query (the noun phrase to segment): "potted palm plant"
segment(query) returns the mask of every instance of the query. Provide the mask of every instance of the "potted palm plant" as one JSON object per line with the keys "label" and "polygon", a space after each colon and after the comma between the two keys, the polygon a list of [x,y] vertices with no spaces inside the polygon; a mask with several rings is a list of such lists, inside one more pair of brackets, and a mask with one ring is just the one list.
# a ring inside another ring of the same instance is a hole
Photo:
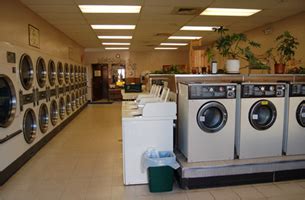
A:
{"label": "potted palm plant", "polygon": [[[267,51],[267,56],[273,60],[274,62],[274,72],[277,74],[281,74],[285,73],[285,69],[287,62],[293,59],[295,54],[295,51],[300,43],[297,40],[290,32],[286,31],[275,38],[277,39],[275,39],[277,43],[275,48],[276,49],[272,48]],[[274,51],[276,51],[276,53],[274,56]]]}
{"label": "potted palm plant", "polygon": [[213,30],[220,34],[220,37],[216,40],[215,45],[216,48],[223,57],[227,57],[228,58],[226,62],[226,72],[229,73],[239,73],[240,67],[240,60],[238,59],[242,59],[253,62],[251,63],[254,64],[253,60],[258,61],[254,55],[251,50],[251,47],[260,47],[260,44],[256,42],[248,40],[246,35],[243,33],[235,33],[229,34],[227,33],[228,29],[223,28],[225,27],[221,27]]}

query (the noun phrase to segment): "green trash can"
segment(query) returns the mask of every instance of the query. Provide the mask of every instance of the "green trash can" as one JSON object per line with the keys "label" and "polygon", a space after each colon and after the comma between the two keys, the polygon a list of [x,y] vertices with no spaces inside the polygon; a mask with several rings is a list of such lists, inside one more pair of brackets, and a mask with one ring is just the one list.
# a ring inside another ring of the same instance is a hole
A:
{"label": "green trash can", "polygon": [[158,167],[149,167],[148,170],[149,190],[151,192],[163,192],[172,191],[174,179],[173,180],[174,174],[174,169],[168,166],[162,166]]}
{"label": "green trash can", "polygon": [[149,150],[144,153],[144,167],[147,168],[148,176],[149,188],[150,192],[163,192],[172,191],[173,187],[174,177],[174,169],[175,169],[179,168],[179,164],[177,163],[175,154],[173,152],[169,151],[163,151]]}

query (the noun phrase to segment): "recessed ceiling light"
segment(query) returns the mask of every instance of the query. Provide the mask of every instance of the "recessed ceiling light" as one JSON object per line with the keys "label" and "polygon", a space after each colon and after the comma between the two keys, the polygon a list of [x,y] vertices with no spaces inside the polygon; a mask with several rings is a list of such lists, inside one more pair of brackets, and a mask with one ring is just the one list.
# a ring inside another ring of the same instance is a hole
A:
{"label": "recessed ceiling light", "polygon": [[102,45],[118,45],[127,46],[131,44],[129,43],[119,43],[107,42],[103,42]]}
{"label": "recessed ceiling light", "polygon": [[175,47],[156,47],[153,49],[158,50],[175,50],[179,48]]}
{"label": "recessed ceiling light", "polygon": [[105,47],[106,50],[127,50],[130,48],[128,47]]}
{"label": "recessed ceiling light", "polygon": [[167,39],[171,39],[184,40],[193,40],[200,39],[203,37],[197,36],[171,36]]}
{"label": "recessed ceiling light", "polygon": [[162,43],[159,45],[164,46],[185,46],[189,44],[187,43]]}
{"label": "recessed ceiling light", "polygon": [[256,13],[261,11],[261,9],[247,9],[229,8],[208,8],[204,10],[200,15],[205,15],[222,16],[250,16]]}
{"label": "recessed ceiling light", "polygon": [[141,6],[122,5],[121,5],[79,5],[81,12],[86,13],[139,13],[141,9]]}
{"label": "recessed ceiling light", "polygon": [[180,30],[195,31],[213,31],[215,27],[216,28],[219,28],[219,26],[183,26]]}
{"label": "recessed ceiling light", "polygon": [[132,36],[98,36],[99,39],[132,39]]}
{"label": "recessed ceiling light", "polygon": [[94,29],[120,29],[131,30],[135,29],[136,25],[92,25],[90,26]]}

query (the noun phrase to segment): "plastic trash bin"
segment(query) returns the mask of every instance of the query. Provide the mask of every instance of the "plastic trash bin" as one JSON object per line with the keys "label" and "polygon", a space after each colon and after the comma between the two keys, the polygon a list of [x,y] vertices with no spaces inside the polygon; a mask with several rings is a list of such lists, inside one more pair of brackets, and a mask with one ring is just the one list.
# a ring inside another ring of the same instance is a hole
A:
{"label": "plastic trash bin", "polygon": [[167,151],[161,151],[159,152],[155,150],[149,150],[144,153],[144,167],[147,168],[148,172],[148,176],[149,188],[150,192],[161,192],[172,191],[174,179],[174,169],[180,168],[179,167],[179,165],[176,160],[176,157],[173,152]]}

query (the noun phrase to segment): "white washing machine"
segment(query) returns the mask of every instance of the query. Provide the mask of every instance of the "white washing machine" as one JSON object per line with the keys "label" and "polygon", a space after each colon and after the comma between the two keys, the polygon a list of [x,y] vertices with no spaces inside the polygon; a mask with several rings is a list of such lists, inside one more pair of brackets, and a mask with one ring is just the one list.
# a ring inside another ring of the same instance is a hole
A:
{"label": "white washing machine", "polygon": [[240,115],[240,131],[236,146],[237,146],[237,153],[240,159],[247,159],[264,157],[281,156],[282,154],[282,146],[284,130],[284,121],[285,99],[285,84],[281,83],[242,83],[241,86]]}
{"label": "white washing machine", "polygon": [[288,106],[287,121],[288,125],[286,130],[284,140],[285,138],[284,145],[284,152],[288,155],[292,155],[305,154],[305,83],[291,83],[290,86],[288,102]]}
{"label": "white washing machine", "polygon": [[236,105],[236,84],[226,83],[213,84],[197,83],[179,83],[178,108],[178,148],[185,156],[188,162],[215,161],[216,160],[230,160],[234,158],[235,119]]}
{"label": "white washing machine", "polygon": [[17,62],[16,48],[12,45],[4,42],[0,42],[0,111],[0,155],[1,159],[0,166],[0,172],[1,172],[20,156],[24,151],[22,144],[24,139],[22,133],[22,120],[19,107],[19,80],[18,82],[19,75],[16,68]]}

